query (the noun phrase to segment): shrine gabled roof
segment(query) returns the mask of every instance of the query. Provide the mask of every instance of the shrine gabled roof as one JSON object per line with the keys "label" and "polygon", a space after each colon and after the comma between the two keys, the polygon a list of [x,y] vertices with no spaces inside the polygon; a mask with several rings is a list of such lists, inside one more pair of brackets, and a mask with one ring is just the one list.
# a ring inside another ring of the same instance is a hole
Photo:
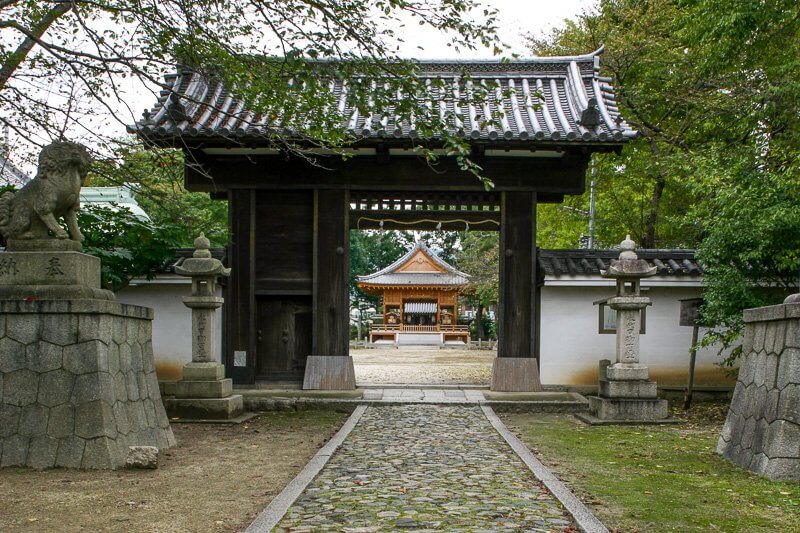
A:
{"label": "shrine gabled roof", "polygon": [[[396,261],[383,269],[371,274],[357,277],[358,285],[403,286],[451,286],[458,287],[466,285],[469,281],[470,276],[458,270],[440,258],[419,240],[409,251]],[[401,267],[405,266],[420,250],[435,265],[441,268],[442,272],[418,271],[400,271]]]}
{"label": "shrine gabled roof", "polygon": [[[438,109],[442,118],[449,116],[452,133],[485,144],[516,142],[528,145],[585,143],[618,144],[637,135],[620,114],[610,78],[600,76],[599,58],[603,48],[591,54],[559,57],[536,57],[522,60],[502,61],[419,61],[417,75],[426,80],[440,79],[447,89],[442,91],[432,83],[427,105],[434,110]],[[220,83],[197,72],[185,69],[166,77],[167,90],[162,90],[155,106],[129,129],[143,138],[165,145],[184,146],[186,141],[222,140],[253,143],[265,140],[279,128],[285,136],[303,138],[303,131],[287,131],[279,127],[280,116],[267,117],[250,111]],[[397,123],[390,110],[382,116],[355,108],[348,96],[347,79],[331,81],[331,87],[346,123],[341,126],[358,141],[376,142],[408,141],[418,137],[414,125],[404,121]],[[459,104],[452,96],[470,85],[495,82],[498,88],[488,94],[482,105]]]}

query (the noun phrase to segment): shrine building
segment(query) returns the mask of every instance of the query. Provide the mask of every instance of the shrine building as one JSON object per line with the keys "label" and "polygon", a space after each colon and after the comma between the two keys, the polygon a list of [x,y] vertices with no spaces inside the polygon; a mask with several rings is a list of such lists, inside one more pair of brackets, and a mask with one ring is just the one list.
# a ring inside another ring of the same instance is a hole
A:
{"label": "shrine building", "polygon": [[383,311],[383,324],[373,324],[370,331],[370,342],[375,344],[406,345],[436,345],[441,346],[466,345],[469,341],[469,326],[458,324],[458,295],[469,283],[469,275],[459,271],[440,258],[419,240],[404,256],[382,270],[357,278],[358,287],[367,294],[381,296]]}

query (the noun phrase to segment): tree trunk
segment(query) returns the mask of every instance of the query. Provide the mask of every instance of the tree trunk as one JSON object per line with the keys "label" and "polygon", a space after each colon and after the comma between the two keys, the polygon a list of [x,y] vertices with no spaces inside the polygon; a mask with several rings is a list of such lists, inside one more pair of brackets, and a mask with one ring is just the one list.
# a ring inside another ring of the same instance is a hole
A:
{"label": "tree trunk", "polygon": [[[645,224],[645,229],[642,242],[640,247],[647,248],[656,248],[656,231],[662,198],[667,183],[667,179],[663,171],[659,168],[655,184],[653,190],[653,195],[650,200],[650,205]],[[651,139],[650,144],[653,154],[657,159],[661,157],[661,152],[655,141]]]}
{"label": "tree trunk", "polygon": [[25,38],[16,49],[6,60],[0,68],[0,91],[4,88],[9,80],[17,69],[50,26],[59,18],[71,10],[74,5],[70,2],[61,2],[49,10],[36,25],[29,30],[30,35]]}
{"label": "tree trunk", "polygon": [[656,230],[661,201],[666,184],[665,178],[660,174],[657,178],[653,191],[653,195],[650,201],[650,208],[647,216],[643,242],[640,244],[644,248],[656,248]]}
{"label": "tree trunk", "polygon": [[482,303],[479,303],[477,307],[476,316],[475,314],[476,335],[480,340],[485,340],[486,335],[485,334],[482,318],[483,317],[484,307]]}

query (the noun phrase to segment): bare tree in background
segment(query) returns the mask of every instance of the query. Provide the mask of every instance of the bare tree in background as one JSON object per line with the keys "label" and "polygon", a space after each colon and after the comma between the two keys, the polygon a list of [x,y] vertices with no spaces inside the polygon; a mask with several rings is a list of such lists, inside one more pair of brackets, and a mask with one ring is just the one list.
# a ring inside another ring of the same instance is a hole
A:
{"label": "bare tree in background", "polygon": [[[364,81],[363,87],[352,90],[357,103],[392,100],[392,111],[399,116],[415,116],[422,135],[444,131],[444,120],[413,95],[422,94],[413,62],[399,60],[396,55],[403,33],[403,22],[429,26],[448,34],[454,49],[472,49],[478,45],[495,47],[495,11],[479,7],[476,0],[0,0],[0,126],[6,125],[22,142],[25,154],[38,151],[33,148],[65,136],[86,143],[98,158],[112,158],[125,126],[137,120],[143,110],[130,108],[130,100],[154,102],[160,90],[170,90],[163,78],[182,64],[222,81],[254,111],[276,118],[270,141],[290,149],[297,146],[282,133],[292,121],[303,121],[306,127],[304,142],[338,148],[350,142],[328,88],[331,77],[342,76]],[[460,142],[454,141],[453,150],[460,153]]]}

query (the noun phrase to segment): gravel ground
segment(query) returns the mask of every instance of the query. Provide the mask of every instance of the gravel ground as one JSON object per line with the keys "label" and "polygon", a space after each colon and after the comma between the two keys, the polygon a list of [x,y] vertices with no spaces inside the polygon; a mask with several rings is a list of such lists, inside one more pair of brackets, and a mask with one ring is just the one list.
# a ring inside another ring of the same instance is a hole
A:
{"label": "gravel ground", "polygon": [[178,446],[163,453],[158,470],[87,471],[56,469],[40,471],[18,468],[3,468],[0,475],[0,532],[100,532],[224,532],[241,531],[287,484],[345,420],[348,414],[328,411],[265,413],[247,423],[238,425],[194,424],[173,424]]}
{"label": "gravel ground", "polygon": [[491,377],[492,362],[496,355],[496,351],[476,350],[437,349],[405,347],[400,349],[388,348],[353,350],[349,351],[354,361],[357,383],[364,384],[468,384],[489,385]]}
{"label": "gravel ground", "polygon": [[574,531],[574,526],[557,501],[535,478],[492,427],[477,406],[442,406],[408,405],[369,407],[353,431],[315,480],[289,510],[277,530],[286,532],[345,531],[364,533],[405,529],[436,531]]}

